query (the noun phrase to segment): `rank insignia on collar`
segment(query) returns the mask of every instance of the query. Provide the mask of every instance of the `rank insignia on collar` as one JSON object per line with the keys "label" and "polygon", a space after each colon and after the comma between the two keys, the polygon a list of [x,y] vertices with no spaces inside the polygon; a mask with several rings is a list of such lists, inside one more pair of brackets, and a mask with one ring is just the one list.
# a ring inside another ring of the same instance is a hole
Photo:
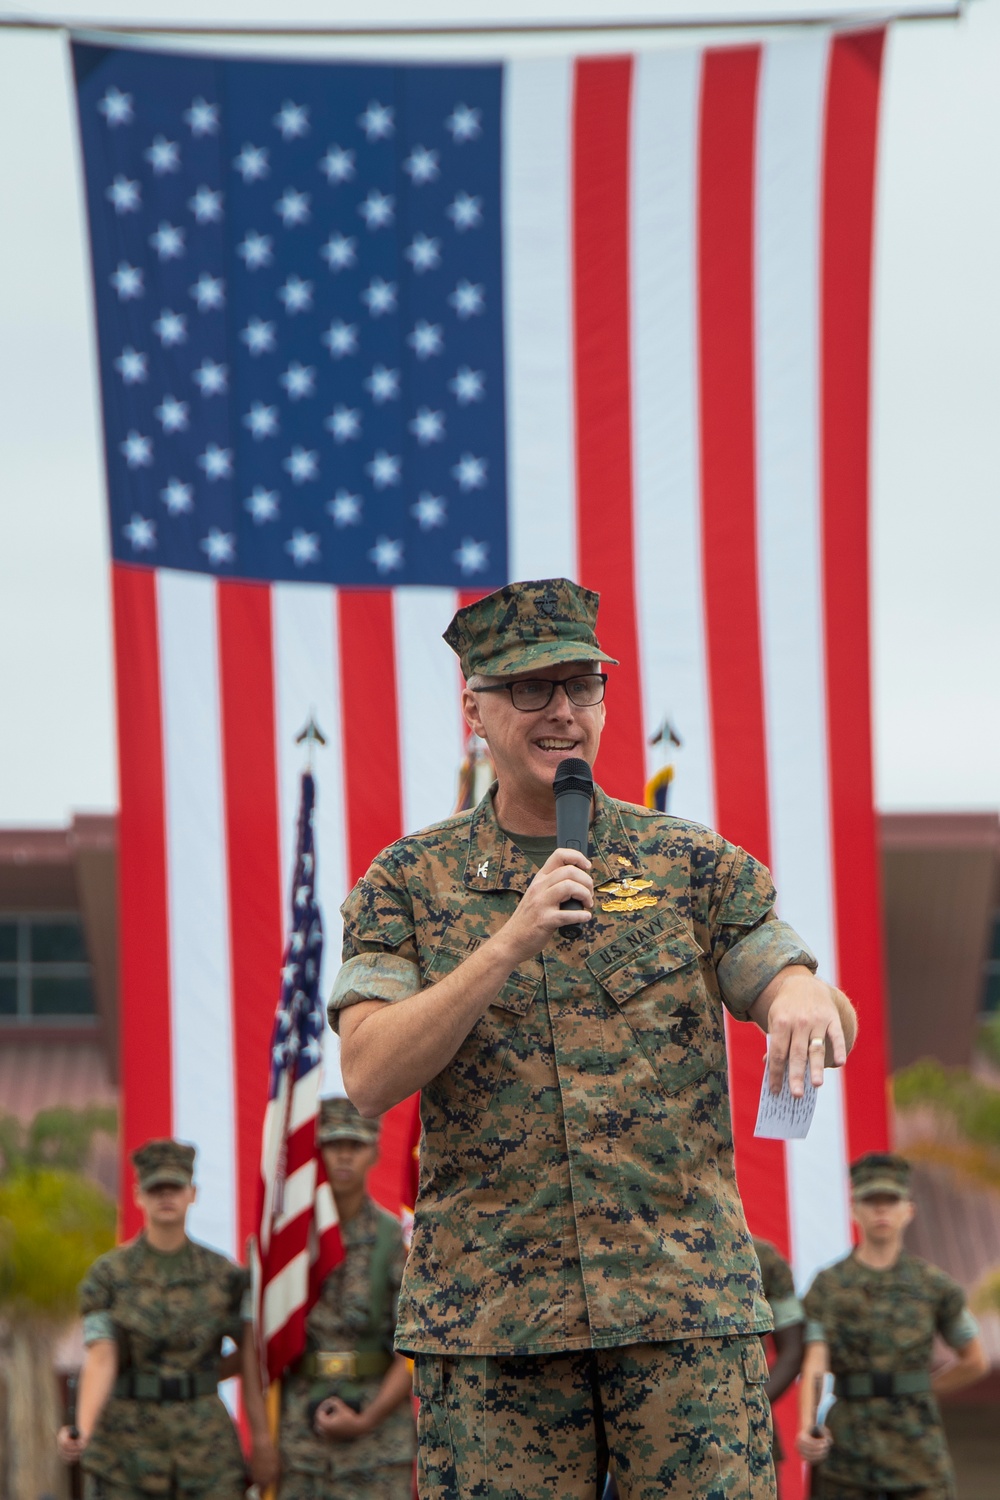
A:
{"label": "rank insignia on collar", "polygon": [[626,877],[608,882],[598,888],[596,893],[600,900],[601,911],[609,912],[630,912],[650,907],[658,904],[659,896],[650,892],[654,882],[636,877]]}

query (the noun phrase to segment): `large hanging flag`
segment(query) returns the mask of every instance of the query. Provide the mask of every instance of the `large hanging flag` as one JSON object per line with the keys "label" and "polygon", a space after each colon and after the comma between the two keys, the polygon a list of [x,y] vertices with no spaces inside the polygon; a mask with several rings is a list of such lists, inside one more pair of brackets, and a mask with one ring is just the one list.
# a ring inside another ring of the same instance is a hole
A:
{"label": "large hanging flag", "polygon": [[291,923],[271,1041],[270,1074],[261,1145],[259,1205],[254,1267],[258,1337],[262,1363],[273,1380],[306,1350],[306,1315],[317,1300],[325,1278],[344,1255],[334,1196],[328,1182],[316,1136],[325,1013],[318,986],[323,945],[322,917],[316,898],[316,857],[313,821],[316,788],[311,772],[302,775],[295,867],[292,883]]}
{"label": "large hanging flag", "polygon": [[637,801],[663,758],[648,740],[668,716],[681,740],[670,812],[712,824],[773,867],[782,910],[861,1009],[860,1041],[847,1073],[829,1076],[809,1139],[788,1145],[752,1139],[764,1048],[754,1027],[731,1027],[731,1078],[739,1176],[753,1229],[791,1255],[800,1279],[849,1245],[845,1160],[886,1140],[880,943],[870,748],[867,543],[870,287],[881,33],[814,30],[752,46],[669,48],[610,58],[546,56],[479,65],[266,62],[83,45],[74,47],[92,241],[113,551],[121,790],[123,1147],[172,1130],[200,1145],[196,1233],[229,1250],[252,1228],[274,975],[281,956],[281,871],[290,869],[298,774],[294,735],[311,709],[330,738],[317,758],[319,895],[336,953],[338,904],[380,846],[451,811],[465,746],[455,662],[439,638],[457,604],[508,579],[565,574],[601,591],[601,643],[617,657],[597,775],[608,792]]}

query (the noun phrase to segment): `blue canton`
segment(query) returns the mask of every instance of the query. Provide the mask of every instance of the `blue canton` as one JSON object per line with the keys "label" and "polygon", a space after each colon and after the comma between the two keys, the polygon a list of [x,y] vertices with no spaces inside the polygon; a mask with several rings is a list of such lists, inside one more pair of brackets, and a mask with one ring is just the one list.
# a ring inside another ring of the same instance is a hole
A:
{"label": "blue canton", "polygon": [[299,579],[345,585],[496,587],[507,578],[507,548],[501,228],[501,68],[239,61],[73,44],[92,242],[113,554],[120,561],[260,580]]}

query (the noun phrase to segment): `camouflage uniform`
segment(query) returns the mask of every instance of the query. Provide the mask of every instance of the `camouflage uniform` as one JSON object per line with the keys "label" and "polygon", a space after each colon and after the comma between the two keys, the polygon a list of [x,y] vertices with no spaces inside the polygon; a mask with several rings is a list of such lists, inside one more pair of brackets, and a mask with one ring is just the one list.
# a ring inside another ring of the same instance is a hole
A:
{"label": "camouflage uniform", "polygon": [[[213,1386],[224,1336],[241,1341],[248,1274],[223,1256],[189,1239],[177,1253],[157,1252],[142,1235],[98,1258],[79,1287],[85,1344],[111,1338],[117,1343],[119,1374],[116,1393],[151,1379],[198,1376],[205,1387]],[[240,1445],[229,1413],[213,1388],[190,1399],[157,1400],[113,1393],[101,1413],[82,1459],[87,1500],[131,1500],[149,1496],[196,1497],[200,1500],[234,1500],[245,1493],[245,1469]],[[194,1150],[174,1142],[150,1142],[134,1154],[142,1188],[179,1179],[178,1160],[193,1162]]]}
{"label": "camouflage uniform", "polygon": [[[595,919],[518,966],[442,1072],[422,1089],[420,1184],[413,1241],[403,1279],[396,1347],[417,1353],[422,1496],[505,1494],[514,1497],[592,1495],[603,1415],[623,1493],[630,1497],[774,1494],[761,1334],[772,1326],[735,1182],[722,1006],[741,1020],[771,979],[790,963],[816,964],[794,931],[775,918],[772,882],[763,866],[707,829],[608,798],[597,790],[591,834]],[[399,841],[381,854],[344,903],[344,961],[329,1004],[334,1027],[342,1008],[361,1001],[399,1002],[447,975],[509,920],[535,872],[534,862],[497,823],[491,793],[474,809]],[[508,586],[458,614],[446,634],[465,672],[501,676],[559,662],[610,661],[593,636],[598,596],[563,579]]]}
{"label": "camouflage uniform", "polygon": [[[937,1401],[928,1389],[907,1394],[864,1396],[843,1389],[842,1382],[870,1375],[928,1377],[935,1333],[957,1351],[978,1334],[961,1288],[942,1271],[905,1252],[890,1268],[878,1269],[863,1264],[852,1253],[817,1276],[805,1299],[807,1343],[826,1343],[838,1398],[826,1420],[834,1441],[827,1459],[816,1469],[813,1494],[823,1500],[871,1500],[882,1492],[906,1500],[955,1500],[954,1479]],[[908,1197],[909,1166],[902,1158],[874,1153],[851,1165],[855,1198],[885,1192]]]}
{"label": "camouflage uniform", "polygon": [[[791,1267],[771,1243],[754,1236],[753,1243],[760,1262],[764,1294],[770,1308],[775,1332],[805,1322],[805,1315],[802,1303],[796,1294]],[[786,1456],[775,1424],[772,1450],[775,1463],[782,1461]]]}
{"label": "camouflage uniform", "polygon": [[[373,1432],[347,1442],[321,1438],[314,1429],[308,1409],[311,1402],[334,1392],[360,1401],[362,1408],[377,1394],[383,1377],[333,1381],[301,1366],[283,1378],[280,1441],[282,1478],[280,1500],[393,1500],[410,1500],[416,1440],[411,1404],[408,1400],[387,1416]],[[340,1225],[346,1258],[326,1277],[319,1300],[307,1317],[307,1351],[351,1351],[364,1344],[378,1347],[391,1356],[398,1292],[406,1256],[399,1222],[366,1198],[359,1214]],[[321,1143],[345,1138],[376,1142],[377,1122],[364,1120],[347,1100],[322,1100],[318,1136]],[[372,1263],[384,1282],[384,1294],[372,1328]]]}

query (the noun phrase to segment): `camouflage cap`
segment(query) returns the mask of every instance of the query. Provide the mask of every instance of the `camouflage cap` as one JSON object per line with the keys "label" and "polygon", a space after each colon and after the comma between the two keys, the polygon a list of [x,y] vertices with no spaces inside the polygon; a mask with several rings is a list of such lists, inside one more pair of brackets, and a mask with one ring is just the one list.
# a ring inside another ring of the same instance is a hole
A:
{"label": "camouflage cap", "polygon": [[192,1184],[196,1152],[194,1146],[172,1139],[150,1139],[131,1153],[131,1160],[136,1172],[140,1189],[147,1190],[163,1183],[186,1187]]}
{"label": "camouflage cap", "polygon": [[850,1169],[852,1195],[861,1200],[878,1195],[894,1196],[900,1198],[910,1198],[911,1165],[906,1159],[896,1154],[871,1152],[852,1162]]}
{"label": "camouflage cap", "polygon": [[599,595],[567,579],[559,578],[512,583],[457,612],[443,637],[459,657],[465,679],[474,675],[501,676],[568,662],[601,661],[618,665],[617,660],[601,650],[595,634]]}
{"label": "camouflage cap", "polygon": [[321,1145],[340,1140],[356,1140],[368,1145],[376,1144],[379,1136],[380,1120],[363,1117],[347,1097],[332,1097],[320,1100],[317,1127],[317,1140]]}

